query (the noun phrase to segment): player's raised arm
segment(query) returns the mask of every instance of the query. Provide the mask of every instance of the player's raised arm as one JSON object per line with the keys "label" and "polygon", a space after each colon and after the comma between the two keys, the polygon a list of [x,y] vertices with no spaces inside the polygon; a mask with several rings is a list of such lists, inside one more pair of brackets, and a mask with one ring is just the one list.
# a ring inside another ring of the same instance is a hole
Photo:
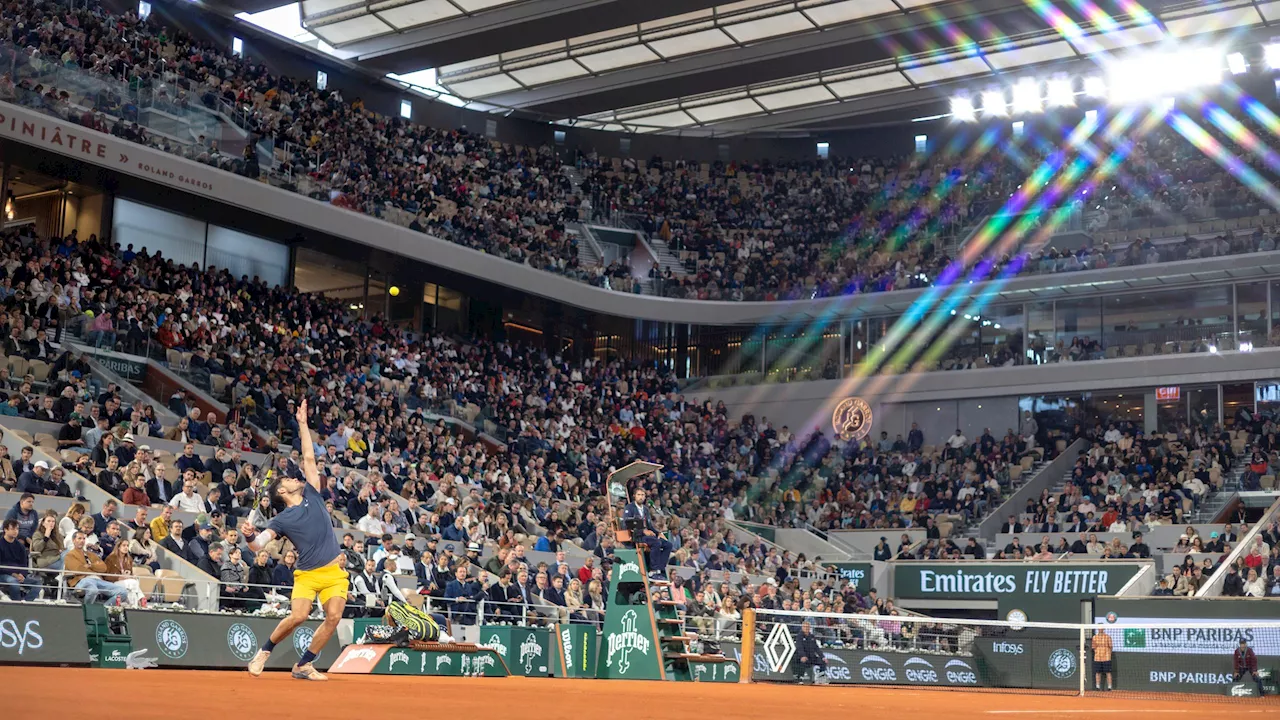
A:
{"label": "player's raised arm", "polygon": [[277,536],[274,530],[266,529],[257,533],[249,543],[249,547],[255,554],[264,549],[269,542]]}
{"label": "player's raised arm", "polygon": [[305,398],[299,404],[296,413],[296,417],[299,427],[299,435],[302,453],[302,459],[301,466],[307,482],[318,492],[322,491],[322,486],[320,480],[314,452],[314,445],[308,423],[308,404]]}

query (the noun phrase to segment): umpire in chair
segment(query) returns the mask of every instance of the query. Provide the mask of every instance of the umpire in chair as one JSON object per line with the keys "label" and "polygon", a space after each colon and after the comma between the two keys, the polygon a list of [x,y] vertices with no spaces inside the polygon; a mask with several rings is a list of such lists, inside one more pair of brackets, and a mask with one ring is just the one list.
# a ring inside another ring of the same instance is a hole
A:
{"label": "umpire in chair", "polygon": [[632,544],[642,544],[648,546],[648,564],[650,579],[665,579],[665,570],[673,550],[671,543],[658,535],[654,526],[652,512],[645,504],[647,495],[643,487],[634,490],[633,501],[625,506],[621,517],[625,526],[632,531]]}

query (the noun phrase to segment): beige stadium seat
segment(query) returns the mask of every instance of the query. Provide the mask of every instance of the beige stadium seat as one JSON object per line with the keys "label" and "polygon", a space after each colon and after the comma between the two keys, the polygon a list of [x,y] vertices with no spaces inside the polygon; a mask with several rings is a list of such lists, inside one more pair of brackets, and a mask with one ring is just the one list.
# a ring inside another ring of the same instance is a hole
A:
{"label": "beige stadium seat", "polygon": [[1265,475],[1260,478],[1260,485],[1265,490],[1274,490],[1276,486],[1276,475]]}
{"label": "beige stadium seat", "polygon": [[211,388],[215,397],[221,398],[225,395],[229,380],[225,375],[214,374],[210,376]]}
{"label": "beige stadium seat", "polygon": [[24,430],[16,429],[11,429],[7,431],[28,444],[34,444],[34,440],[32,434]]}
{"label": "beige stadium seat", "polygon": [[47,449],[51,448],[56,449],[58,447],[56,438],[52,434],[46,433],[36,433],[34,445],[43,449]]}
{"label": "beige stadium seat", "polygon": [[42,383],[47,381],[51,370],[51,365],[43,360],[35,359],[29,362],[29,371],[32,375],[35,381]]}
{"label": "beige stadium seat", "polygon": [[10,356],[8,359],[8,366],[11,372],[11,376],[18,377],[24,376],[29,371],[29,365],[28,361],[20,356]]}
{"label": "beige stadium seat", "polygon": [[182,354],[176,350],[172,349],[166,350],[166,358],[169,366],[176,369],[182,367]]}

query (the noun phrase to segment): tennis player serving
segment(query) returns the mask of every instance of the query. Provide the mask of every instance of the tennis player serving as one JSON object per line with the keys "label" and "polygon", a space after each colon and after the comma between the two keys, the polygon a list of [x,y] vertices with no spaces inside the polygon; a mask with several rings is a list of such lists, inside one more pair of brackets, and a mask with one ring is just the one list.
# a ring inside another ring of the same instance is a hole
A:
{"label": "tennis player serving", "polygon": [[282,620],[247,667],[251,675],[260,676],[272,650],[306,620],[318,595],[326,617],[315,632],[309,647],[292,670],[292,677],[299,679],[324,681],[327,677],[315,669],[312,663],[334,632],[343,614],[348,594],[349,579],[342,563],[343,554],[332,528],[322,495],[311,433],[308,426],[308,405],[304,398],[296,412],[302,451],[301,467],[305,480],[283,473],[275,474],[267,484],[267,493],[277,513],[270,521],[266,530],[258,534],[250,544],[254,552],[261,550],[276,536],[286,536],[296,548],[298,558],[294,573],[290,615]]}

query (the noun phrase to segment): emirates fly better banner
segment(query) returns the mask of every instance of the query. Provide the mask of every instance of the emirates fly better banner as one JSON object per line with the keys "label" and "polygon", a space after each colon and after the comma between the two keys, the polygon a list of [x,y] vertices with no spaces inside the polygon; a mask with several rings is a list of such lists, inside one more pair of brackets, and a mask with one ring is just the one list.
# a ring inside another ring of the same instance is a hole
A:
{"label": "emirates fly better banner", "polygon": [[1068,564],[1062,563],[920,563],[895,563],[893,595],[901,598],[994,599],[1017,594],[1082,598],[1091,596],[1116,594],[1139,570],[1142,564],[1114,563]]}

